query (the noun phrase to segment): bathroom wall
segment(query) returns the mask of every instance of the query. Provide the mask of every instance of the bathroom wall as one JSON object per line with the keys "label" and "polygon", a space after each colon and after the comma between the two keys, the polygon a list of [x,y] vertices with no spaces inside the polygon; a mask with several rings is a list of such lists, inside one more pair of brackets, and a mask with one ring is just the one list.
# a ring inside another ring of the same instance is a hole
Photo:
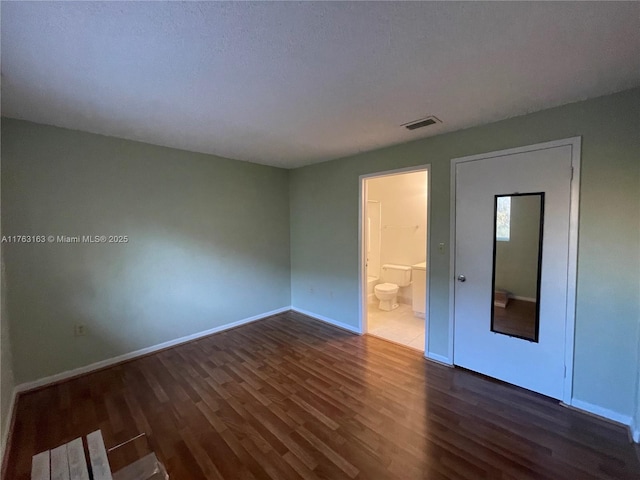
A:
{"label": "bathroom wall", "polygon": [[[127,236],[126,243],[67,243],[5,244],[7,299],[16,383],[23,383],[290,306],[290,272],[288,170],[4,118],[2,122],[2,227],[4,235]],[[86,325],[85,336],[74,336],[74,325]]]}
{"label": "bathroom wall", "polygon": [[364,226],[365,230],[366,265],[367,277],[374,277],[379,278],[380,274],[381,260],[381,203],[378,201],[372,201],[370,200],[366,202],[366,216],[367,222]]}
{"label": "bathroom wall", "polygon": [[[380,202],[381,210],[381,231],[380,264],[397,264],[409,266],[426,261],[427,217],[427,171],[421,171],[373,178],[367,180],[367,188],[368,200],[375,200]],[[411,286],[401,288],[399,292],[399,300],[404,303],[411,303]]]}

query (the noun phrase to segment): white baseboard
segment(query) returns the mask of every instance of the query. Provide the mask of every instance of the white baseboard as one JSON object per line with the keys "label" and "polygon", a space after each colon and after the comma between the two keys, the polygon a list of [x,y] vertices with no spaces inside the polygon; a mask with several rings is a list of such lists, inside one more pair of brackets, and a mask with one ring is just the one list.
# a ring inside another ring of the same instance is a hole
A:
{"label": "white baseboard", "polygon": [[578,399],[573,398],[570,405],[564,405],[571,408],[583,411],[588,413],[631,428],[632,424],[632,417],[627,415],[622,414]]}
{"label": "white baseboard", "polygon": [[360,335],[362,334],[359,329],[355,327],[335,320],[324,316],[292,306],[291,309],[293,311],[313,318],[324,322],[347,331]]}
{"label": "white baseboard", "polygon": [[425,358],[429,360],[431,360],[444,365],[448,367],[452,367],[453,365],[451,361],[448,357],[430,352],[425,352]]}
{"label": "white baseboard", "polygon": [[129,360],[208,336],[219,332],[233,328],[291,310],[291,306],[286,306],[281,308],[230,323],[215,327],[214,328],[145,348],[77,368],[16,386],[16,392],[21,393],[62,381],[85,374]]}
{"label": "white baseboard", "polygon": [[18,392],[16,387],[12,392],[9,408],[7,412],[7,416],[5,420],[5,424],[3,425],[2,436],[0,440],[0,469],[4,462],[4,456],[6,452],[7,443],[12,429],[15,410],[15,406]]}

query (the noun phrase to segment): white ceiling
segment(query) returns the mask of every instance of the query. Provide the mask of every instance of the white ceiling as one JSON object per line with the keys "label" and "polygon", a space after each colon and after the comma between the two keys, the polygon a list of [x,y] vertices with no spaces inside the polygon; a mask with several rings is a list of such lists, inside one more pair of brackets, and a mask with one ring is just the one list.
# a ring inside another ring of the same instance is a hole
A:
{"label": "white ceiling", "polygon": [[[640,85],[640,3],[599,3],[315,2],[302,3],[196,2],[2,2],[2,112],[5,116],[282,167],[296,167],[618,91]],[[399,125],[429,115],[438,116],[444,123],[411,132]]]}

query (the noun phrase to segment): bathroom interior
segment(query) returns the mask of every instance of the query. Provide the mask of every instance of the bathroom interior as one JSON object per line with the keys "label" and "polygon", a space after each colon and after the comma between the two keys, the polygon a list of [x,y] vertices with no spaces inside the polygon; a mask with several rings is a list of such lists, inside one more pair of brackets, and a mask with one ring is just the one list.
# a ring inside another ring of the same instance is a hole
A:
{"label": "bathroom interior", "polygon": [[365,197],[363,221],[363,249],[365,253],[366,287],[365,330],[368,334],[421,351],[425,351],[425,332],[427,287],[427,253],[428,171],[421,170],[366,178],[364,186]]}

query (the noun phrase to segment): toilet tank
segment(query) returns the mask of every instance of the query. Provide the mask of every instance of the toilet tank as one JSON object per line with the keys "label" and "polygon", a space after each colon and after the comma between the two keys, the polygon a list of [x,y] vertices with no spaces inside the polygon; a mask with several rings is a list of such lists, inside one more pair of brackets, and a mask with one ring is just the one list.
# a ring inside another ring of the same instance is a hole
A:
{"label": "toilet tank", "polygon": [[382,267],[382,281],[386,283],[392,283],[397,285],[400,287],[404,287],[410,285],[411,279],[411,266],[392,264],[384,264]]}

